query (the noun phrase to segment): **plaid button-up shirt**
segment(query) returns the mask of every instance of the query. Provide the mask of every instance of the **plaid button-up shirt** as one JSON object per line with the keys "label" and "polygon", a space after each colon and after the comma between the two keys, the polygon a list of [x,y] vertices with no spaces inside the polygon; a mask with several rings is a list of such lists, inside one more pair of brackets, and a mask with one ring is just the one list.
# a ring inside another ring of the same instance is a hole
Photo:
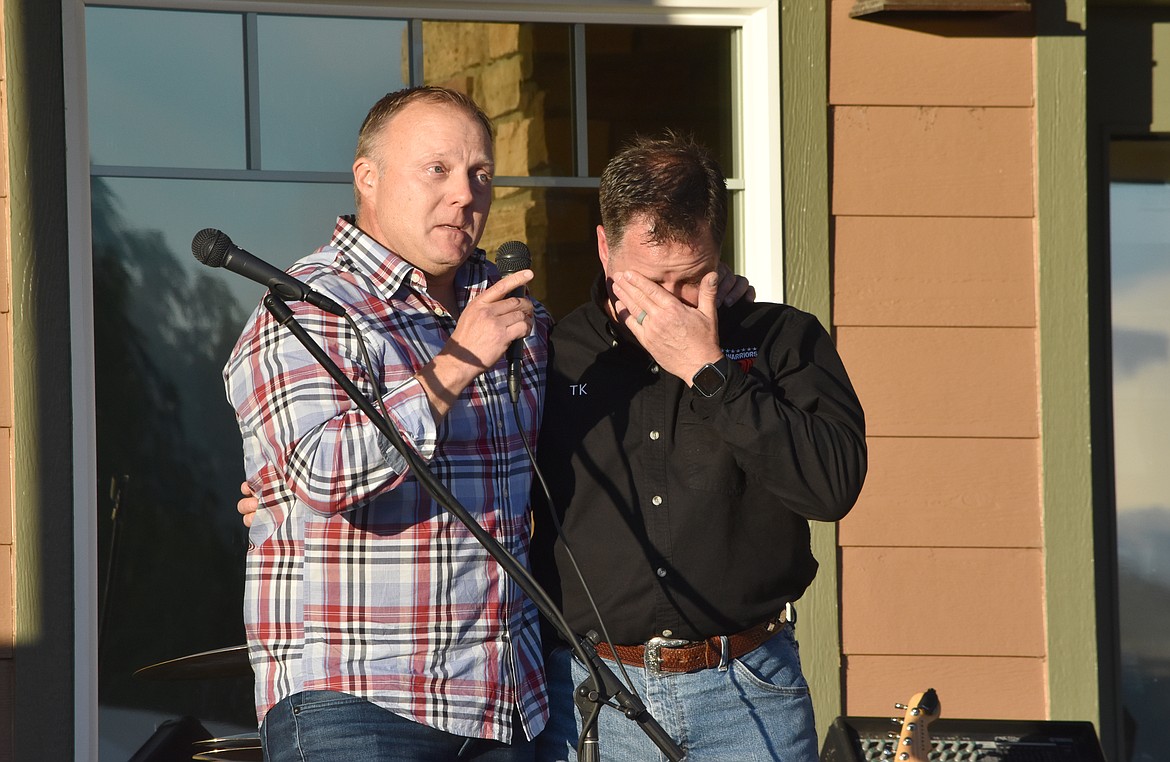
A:
{"label": "plaid button-up shirt", "polygon": [[[245,472],[261,503],[249,534],[244,615],[260,722],[273,704],[301,690],[335,690],[357,695],[400,715],[453,734],[510,741],[513,731],[532,737],[544,727],[547,711],[536,609],[459,521],[438,506],[405,466],[404,459],[290,333],[259,307],[247,324],[224,371],[228,397],[236,412],[243,439]],[[344,320],[302,303],[291,305],[299,321],[366,395],[382,397],[395,427],[476,520],[526,565],[529,539],[527,504],[532,472],[520,437],[534,441],[543,401],[550,316],[539,304],[535,327],[525,341],[518,430],[508,394],[504,359],[469,385],[438,427],[415,374],[447,343],[456,320],[427,293],[425,274],[390,252],[342,216],[330,244],[295,264],[289,272],[344,305],[362,329],[374,371],[367,369],[353,331]],[[457,273],[456,292],[462,307],[500,276],[480,250]],[[519,710],[524,728],[512,728],[513,706]]]}

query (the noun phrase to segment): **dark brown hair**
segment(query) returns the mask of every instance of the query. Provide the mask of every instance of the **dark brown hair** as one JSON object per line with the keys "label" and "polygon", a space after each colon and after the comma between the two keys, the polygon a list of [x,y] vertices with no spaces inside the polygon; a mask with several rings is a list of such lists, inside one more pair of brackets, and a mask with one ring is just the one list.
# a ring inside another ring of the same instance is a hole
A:
{"label": "dark brown hair", "polygon": [[621,240],[628,224],[634,217],[645,217],[650,225],[652,240],[660,242],[682,242],[691,240],[708,227],[717,246],[721,245],[727,222],[728,204],[725,175],[708,149],[689,135],[667,131],[658,137],[637,137],[612,158],[603,172],[600,182],[600,201],[602,224],[609,240],[616,243]]}

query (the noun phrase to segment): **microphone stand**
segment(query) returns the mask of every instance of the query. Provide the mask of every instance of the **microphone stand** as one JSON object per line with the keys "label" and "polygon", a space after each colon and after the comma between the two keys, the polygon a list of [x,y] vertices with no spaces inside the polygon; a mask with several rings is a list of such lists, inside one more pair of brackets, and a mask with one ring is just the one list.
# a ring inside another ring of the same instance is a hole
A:
{"label": "microphone stand", "polygon": [[[574,699],[580,711],[583,705],[589,707],[589,717],[583,729],[585,751],[582,758],[594,762],[598,760],[596,722],[601,706],[611,698],[616,698],[624,715],[638,722],[641,728],[672,762],[681,762],[686,755],[650,714],[640,700],[628,691],[596,653],[592,643],[577,638],[557,607],[524,566],[489,534],[432,473],[423,459],[403,441],[397,429],[389,424],[375,407],[298,322],[285,300],[270,291],[263,299],[264,306],[276,321],[291,332],[403,457],[419,482],[437,502],[463,524],[562,635],[591,674],[576,690]],[[599,637],[591,631],[590,636],[596,641]]]}
{"label": "microphone stand", "polygon": [[601,706],[611,699],[616,699],[620,711],[629,719],[637,722],[645,734],[674,762],[681,760],[685,756],[681,749],[652,716],[638,696],[630,691],[614,674],[597,654],[594,647],[602,641],[597,632],[591,630],[579,644],[589,660],[585,665],[594,667],[589,677],[578,686],[574,694],[574,700],[583,722],[583,739],[578,756],[579,762],[599,762],[596,720]]}

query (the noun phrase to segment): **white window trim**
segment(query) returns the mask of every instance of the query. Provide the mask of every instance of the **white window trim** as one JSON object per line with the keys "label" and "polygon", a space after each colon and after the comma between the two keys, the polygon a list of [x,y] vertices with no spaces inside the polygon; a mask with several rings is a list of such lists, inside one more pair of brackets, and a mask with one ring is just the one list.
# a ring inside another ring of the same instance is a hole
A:
{"label": "white window trim", "polygon": [[550,4],[547,0],[399,2],[395,0],[354,0],[344,3],[266,0],[62,0],[64,85],[66,104],[67,183],[70,277],[70,304],[74,430],[73,453],[75,576],[74,731],[76,760],[96,759],[98,746],[97,629],[96,414],[89,163],[84,15],[86,5],[217,11],[501,21],[699,25],[738,27],[739,66],[733,69],[736,134],[734,167],[728,168],[732,189],[743,190],[735,224],[742,233],[742,246],[735,267],[753,283],[761,300],[784,301],[782,205],[780,26],[780,0],[604,0]]}
{"label": "white window trim", "polygon": [[98,747],[98,673],[97,512],[96,413],[92,257],[86,61],[84,39],[84,4],[78,0],[62,0],[63,85],[66,108],[66,194],[68,215],[71,371],[73,417],[74,573],[74,729],[74,756],[76,760],[96,760]]}

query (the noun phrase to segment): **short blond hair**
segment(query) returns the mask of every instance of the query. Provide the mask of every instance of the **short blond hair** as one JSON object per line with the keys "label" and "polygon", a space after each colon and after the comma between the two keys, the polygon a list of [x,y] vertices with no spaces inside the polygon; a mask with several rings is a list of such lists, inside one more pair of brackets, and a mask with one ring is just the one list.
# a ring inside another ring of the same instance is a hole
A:
{"label": "short blond hair", "polygon": [[[381,171],[380,157],[377,150],[383,129],[395,115],[408,105],[415,102],[453,105],[482,124],[489,146],[493,141],[494,127],[490,119],[478,104],[466,94],[449,88],[437,86],[416,86],[388,93],[379,100],[368,112],[360,128],[355,153],[355,162],[362,157],[371,158]],[[362,199],[354,181],[355,204],[360,207]]]}

